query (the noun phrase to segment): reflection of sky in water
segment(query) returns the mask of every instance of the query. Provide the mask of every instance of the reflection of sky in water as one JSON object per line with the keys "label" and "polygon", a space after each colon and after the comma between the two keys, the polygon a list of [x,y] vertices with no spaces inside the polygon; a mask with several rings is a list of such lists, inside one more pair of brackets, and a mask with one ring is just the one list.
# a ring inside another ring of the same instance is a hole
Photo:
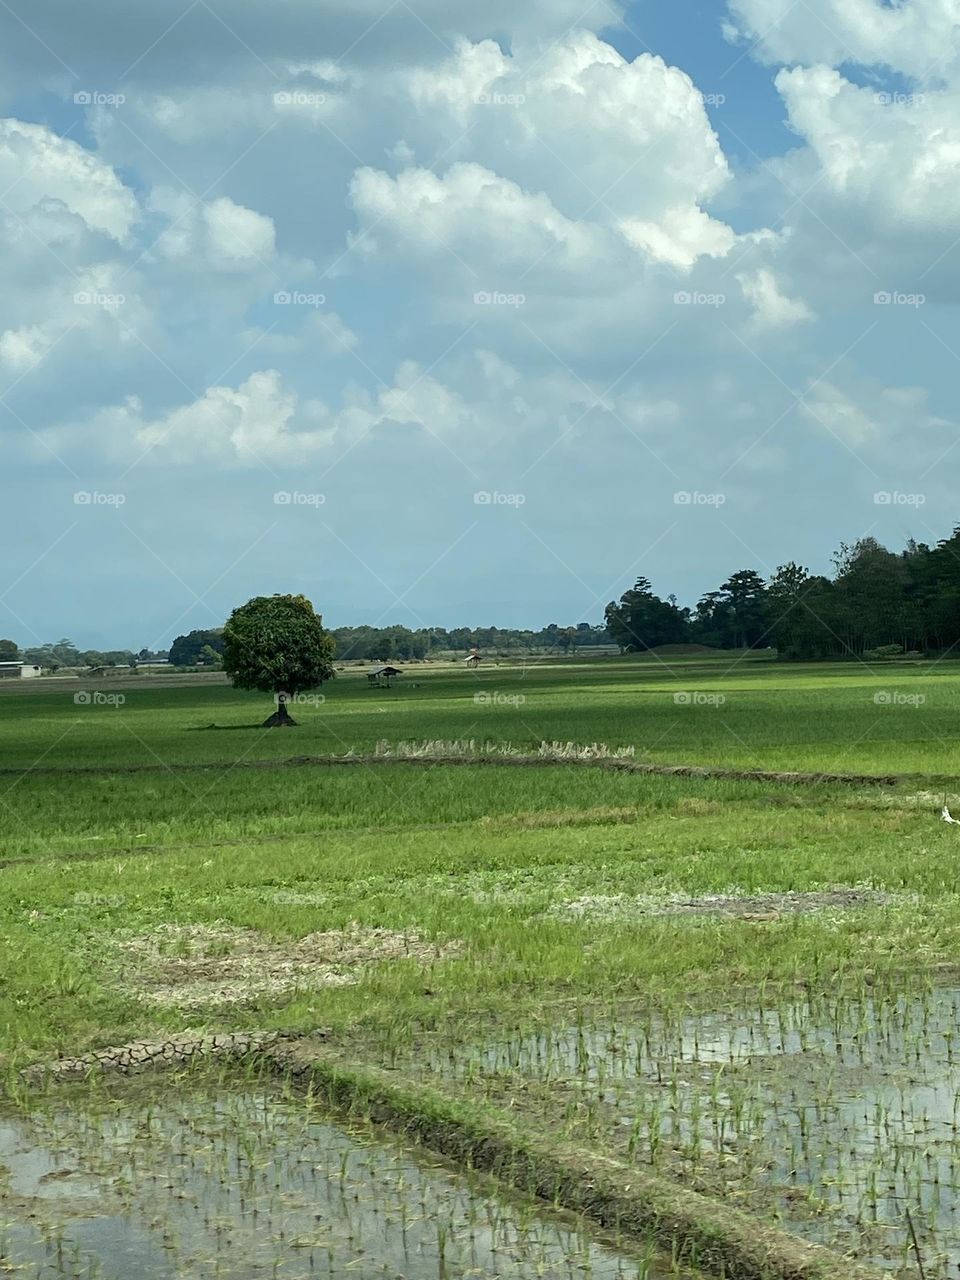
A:
{"label": "reflection of sky in water", "polygon": [[28,1142],[20,1123],[0,1118],[0,1151],[4,1176],[4,1190],[13,1195],[55,1198],[59,1194],[57,1186],[58,1173],[63,1171],[53,1152],[37,1148]]}
{"label": "reflection of sky in water", "polygon": [[644,1275],[639,1255],[626,1256],[521,1203],[496,1201],[458,1176],[389,1145],[352,1138],[337,1128],[309,1120],[305,1107],[249,1093],[215,1101],[194,1095],[168,1101],[137,1099],[105,1103],[101,1111],[63,1108],[0,1121],[0,1207],[4,1221],[2,1258],[25,1280],[96,1276],[100,1280],[203,1280],[207,1277],[240,1280],[256,1277],[404,1277],[410,1280],[501,1275],[516,1280],[544,1277],[615,1280]]}
{"label": "reflection of sky in water", "polygon": [[790,1220],[793,1227],[816,1239],[830,1239],[848,1214],[847,1228],[855,1232],[854,1219],[888,1225],[887,1236],[896,1247],[906,1241],[905,1208],[915,1213],[923,1239],[950,1258],[950,1276],[960,1274],[960,989],[942,989],[923,997],[806,999],[778,1008],[769,1005],[665,1018],[623,1010],[557,1026],[546,1033],[516,1035],[463,1050],[451,1060],[447,1047],[430,1063],[434,1069],[457,1076],[513,1073],[566,1084],[618,1111],[619,1126],[636,1131],[641,1159],[655,1130],[681,1145],[726,1156],[737,1151],[769,1185],[806,1188],[841,1212],[825,1222]]}

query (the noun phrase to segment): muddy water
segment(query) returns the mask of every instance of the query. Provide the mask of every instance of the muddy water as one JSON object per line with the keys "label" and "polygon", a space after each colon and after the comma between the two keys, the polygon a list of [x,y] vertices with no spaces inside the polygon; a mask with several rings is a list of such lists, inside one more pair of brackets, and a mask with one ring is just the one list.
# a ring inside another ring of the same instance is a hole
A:
{"label": "muddy water", "polygon": [[25,1114],[0,1114],[0,1272],[31,1280],[141,1280],[342,1277],[430,1280],[479,1277],[661,1280],[671,1272],[645,1249],[629,1250],[587,1235],[576,1222],[550,1217],[528,1202],[496,1199],[489,1183],[470,1181],[371,1134],[348,1133],[308,1110],[305,1102],[254,1090],[217,1096],[152,1085],[145,1090],[95,1100],[72,1091],[70,1101]]}
{"label": "muddy water", "polygon": [[494,1035],[480,1043],[436,1046],[429,1067],[498,1100],[522,1081],[533,1083],[542,1108],[552,1107],[573,1137],[589,1138],[621,1155],[680,1176],[700,1178],[741,1204],[762,1210],[809,1239],[851,1250],[896,1274],[919,1275],[906,1216],[913,1216],[928,1277],[960,1277],[960,990],[950,987],[917,997],[885,999],[867,992],[858,997],[803,999],[778,1003],[758,997],[749,1005],[707,1012],[678,1012],[671,1016],[625,1008],[596,1011],[537,1030]]}

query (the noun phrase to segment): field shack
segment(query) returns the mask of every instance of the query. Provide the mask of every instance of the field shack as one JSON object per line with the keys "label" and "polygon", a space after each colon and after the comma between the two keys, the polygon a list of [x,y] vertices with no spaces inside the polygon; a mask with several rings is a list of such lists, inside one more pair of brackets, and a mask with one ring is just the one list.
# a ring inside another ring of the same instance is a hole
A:
{"label": "field shack", "polygon": [[385,687],[390,688],[395,680],[404,674],[401,670],[392,666],[384,665],[371,668],[367,675],[368,683],[371,687],[381,688]]}

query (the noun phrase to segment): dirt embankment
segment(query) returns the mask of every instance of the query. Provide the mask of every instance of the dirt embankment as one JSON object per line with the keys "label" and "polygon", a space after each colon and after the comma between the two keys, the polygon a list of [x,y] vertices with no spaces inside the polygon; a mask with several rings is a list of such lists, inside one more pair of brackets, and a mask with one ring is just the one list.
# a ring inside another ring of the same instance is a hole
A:
{"label": "dirt embankment", "polygon": [[[584,758],[517,754],[437,755],[386,755],[370,753],[364,754],[317,756],[295,756],[278,759],[242,760],[231,763],[231,770],[279,769],[293,767],[338,767],[343,766],[386,767],[399,765],[429,767],[443,765],[527,768],[575,767],[596,768],[632,774],[803,785],[826,784],[864,786],[890,786],[911,780],[912,775],[740,769],[708,765],[650,763],[616,757]],[[27,769],[0,767],[0,777],[19,777],[25,775],[101,775],[138,773],[223,771],[223,762],[78,766],[34,766]]]}

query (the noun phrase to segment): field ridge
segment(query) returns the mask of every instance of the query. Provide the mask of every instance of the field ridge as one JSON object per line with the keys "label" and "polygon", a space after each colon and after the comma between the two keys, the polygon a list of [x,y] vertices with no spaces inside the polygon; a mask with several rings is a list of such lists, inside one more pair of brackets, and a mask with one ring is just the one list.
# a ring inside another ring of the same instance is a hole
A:
{"label": "field ridge", "polygon": [[[830,784],[866,786],[875,785],[895,785],[927,776],[933,781],[942,780],[942,775],[888,774],[740,769],[716,765],[668,764],[643,762],[621,757],[553,757],[538,755],[495,755],[482,753],[474,755],[387,755],[379,753],[304,756],[300,755],[274,759],[239,760],[230,763],[229,770],[281,769],[290,767],[389,766],[487,766],[522,768],[584,767],[641,775],[804,785]],[[20,769],[0,766],[0,777],[100,775],[185,771],[200,772],[223,771],[223,764],[207,762],[191,762],[182,764],[152,763],[118,765],[36,766]]]}

